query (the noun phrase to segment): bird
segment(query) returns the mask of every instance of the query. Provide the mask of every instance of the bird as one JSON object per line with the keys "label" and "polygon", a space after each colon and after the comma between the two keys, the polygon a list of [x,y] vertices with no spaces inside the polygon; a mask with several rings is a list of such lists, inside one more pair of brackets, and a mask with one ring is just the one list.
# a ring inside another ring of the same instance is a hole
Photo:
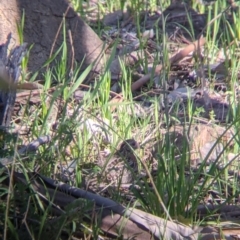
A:
{"label": "bird", "polygon": [[102,157],[96,161],[96,165],[101,169],[100,172],[91,174],[88,175],[85,182],[86,184],[86,188],[95,192],[101,192],[108,186],[120,186],[123,184],[129,184],[133,182],[134,178],[134,173],[138,173],[138,163],[137,158],[135,155],[135,151],[140,148],[139,143],[134,139],[128,139],[123,141],[120,145],[119,149],[118,149],[112,154],[108,157]]}
{"label": "bird", "polygon": [[[123,141],[118,149],[112,154],[108,154],[108,157],[100,157],[96,162],[96,164],[101,170],[97,173],[88,174],[84,181],[86,189],[95,192],[102,193],[106,193],[107,187],[119,187],[122,189],[126,189],[136,183],[135,180],[137,181],[143,178],[149,178],[148,174],[151,174],[157,171],[158,165],[157,161],[150,150],[145,148],[136,141],[136,140],[132,138]],[[148,171],[145,170],[148,168]]]}
{"label": "bird", "polygon": [[113,156],[106,160],[106,162],[104,165],[100,164],[101,167],[103,167],[103,171],[102,174],[103,180],[105,180],[108,182],[112,182],[116,184],[124,184],[131,183],[133,180],[133,173],[136,173],[138,170],[138,163],[137,158],[135,154],[135,150],[139,149],[140,147],[139,143],[134,139],[127,139],[121,143],[119,150],[116,151]]}

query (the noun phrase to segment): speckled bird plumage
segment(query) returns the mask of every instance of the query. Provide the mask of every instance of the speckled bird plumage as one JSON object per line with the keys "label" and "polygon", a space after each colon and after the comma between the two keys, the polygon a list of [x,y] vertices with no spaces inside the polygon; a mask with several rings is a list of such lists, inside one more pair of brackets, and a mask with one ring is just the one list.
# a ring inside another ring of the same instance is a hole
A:
{"label": "speckled bird plumage", "polygon": [[102,175],[108,182],[121,183],[129,183],[133,180],[132,173],[138,171],[138,166],[137,159],[135,155],[134,150],[138,149],[140,147],[138,143],[133,139],[128,139],[122,143],[120,147],[110,159],[106,160],[106,163],[104,167],[103,165],[103,170]]}

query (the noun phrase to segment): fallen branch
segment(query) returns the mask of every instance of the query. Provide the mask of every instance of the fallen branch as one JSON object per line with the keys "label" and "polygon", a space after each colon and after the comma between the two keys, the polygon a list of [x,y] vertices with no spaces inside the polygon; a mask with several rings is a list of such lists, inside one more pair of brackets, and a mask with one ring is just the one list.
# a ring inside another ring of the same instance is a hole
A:
{"label": "fallen branch", "polygon": [[97,215],[102,214],[102,221],[100,225],[101,229],[118,237],[119,228],[122,227],[122,233],[124,239],[135,236],[135,239],[158,239],[186,239],[184,238],[193,239],[197,239],[198,234],[189,227],[178,223],[171,222],[140,210],[125,207],[118,203],[110,199],[105,198],[98,195],[72,186],[58,182],[54,180],[35,173],[29,173],[29,178],[31,182],[27,181],[23,174],[18,173],[14,173],[14,179],[27,185],[31,184],[40,197],[46,201],[46,199],[58,206],[66,208],[69,203],[75,198],[75,200],[82,198],[94,203],[96,208],[93,209]]}
{"label": "fallen branch", "polygon": [[[49,142],[50,142],[51,138],[50,136],[42,136],[35,140],[24,146],[20,149],[18,150],[16,155],[21,155],[25,154],[29,152],[36,152],[39,147],[40,146]],[[2,167],[6,167],[8,165],[12,164],[14,161],[14,157],[16,156],[10,156],[12,157],[0,158],[0,168]]]}
{"label": "fallen branch", "polygon": [[[189,53],[194,52],[199,52],[199,50],[205,43],[205,38],[202,38],[190,44],[183,49],[179,52],[177,53],[169,59],[170,65],[170,66],[176,63],[188,55]],[[163,67],[161,64],[156,66],[154,73],[150,73],[145,75],[138,80],[132,84],[131,89],[133,91],[135,91],[141,87],[148,82],[151,78],[152,77],[159,75],[161,72]],[[122,101],[122,94],[120,94],[116,97],[114,98],[109,102],[112,104],[116,104]],[[113,106],[112,111],[115,110],[116,106]]]}
{"label": "fallen branch", "polygon": [[21,61],[26,52],[27,44],[23,44],[20,46],[18,46],[11,50],[10,54],[8,54],[9,50],[9,46],[11,38],[11,34],[9,34],[7,40],[5,44],[0,45],[0,98],[2,102],[2,106],[0,110],[0,125],[8,129],[10,123],[15,101],[16,95],[16,88],[18,80],[20,76],[21,68]]}
{"label": "fallen branch", "polygon": [[[198,52],[201,47],[205,44],[205,38],[202,38],[190,44],[183,49],[179,52],[174,55],[169,59],[170,65],[170,66],[176,63],[181,60],[185,57],[192,52]],[[138,89],[143,85],[147,83],[150,79],[152,75],[151,73],[144,76],[135,82],[133,83],[131,87],[132,91],[136,91]],[[153,76],[159,75],[161,73],[163,65],[157,65],[154,72]]]}

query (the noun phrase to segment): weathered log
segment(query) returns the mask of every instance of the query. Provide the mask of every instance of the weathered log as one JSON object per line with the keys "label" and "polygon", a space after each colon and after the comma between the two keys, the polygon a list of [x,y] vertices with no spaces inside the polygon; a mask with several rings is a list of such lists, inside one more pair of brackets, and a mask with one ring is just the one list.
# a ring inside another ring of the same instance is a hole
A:
{"label": "weathered log", "polygon": [[26,52],[27,45],[23,44],[12,49],[8,55],[9,46],[11,41],[11,34],[9,34],[7,40],[4,44],[0,45],[0,99],[1,103],[0,108],[0,125],[7,129],[10,123],[13,110],[16,96],[16,87],[21,71],[21,61],[23,57]]}

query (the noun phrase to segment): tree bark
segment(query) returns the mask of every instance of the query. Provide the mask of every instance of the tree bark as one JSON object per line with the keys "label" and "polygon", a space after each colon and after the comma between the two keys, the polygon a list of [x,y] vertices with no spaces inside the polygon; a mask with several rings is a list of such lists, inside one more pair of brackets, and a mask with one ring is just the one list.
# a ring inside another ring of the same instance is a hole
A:
{"label": "tree bark", "polygon": [[[68,50],[68,70],[70,70],[75,59],[79,64],[85,59],[81,69],[86,68],[91,63],[101,58],[101,54],[104,47],[103,43],[94,31],[76,14],[67,1],[63,0],[2,0],[0,4],[0,44],[5,43],[9,33],[13,34],[12,35],[11,47],[19,45],[19,37],[17,31],[17,27],[16,23],[20,23],[23,11],[25,12],[24,37],[24,42],[27,42],[29,46],[34,44],[30,53],[30,57],[28,66],[28,70],[32,72],[39,70],[49,57],[53,53],[61,46],[63,39],[63,16],[65,15],[66,34]],[[99,71],[102,65],[102,61],[97,61],[94,71]],[[72,45],[70,40],[72,36]],[[40,72],[44,72],[43,68]],[[58,60],[61,60],[60,55]]]}

